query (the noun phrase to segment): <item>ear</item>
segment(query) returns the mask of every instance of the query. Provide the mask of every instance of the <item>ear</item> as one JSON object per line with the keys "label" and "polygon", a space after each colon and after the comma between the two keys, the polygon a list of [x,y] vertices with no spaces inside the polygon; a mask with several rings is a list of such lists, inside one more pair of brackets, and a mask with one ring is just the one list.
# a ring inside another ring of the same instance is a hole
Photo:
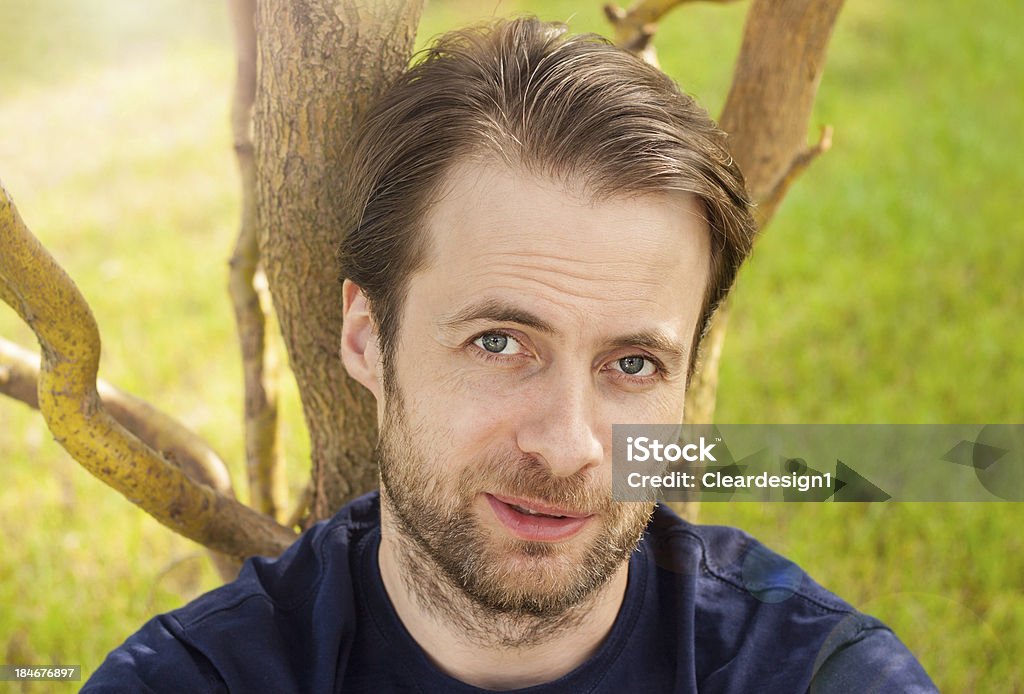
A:
{"label": "ear", "polygon": [[380,365],[380,355],[376,330],[371,317],[367,299],[361,288],[349,279],[343,281],[343,319],[340,350],[343,363],[349,375],[370,390],[378,401],[381,402]]}

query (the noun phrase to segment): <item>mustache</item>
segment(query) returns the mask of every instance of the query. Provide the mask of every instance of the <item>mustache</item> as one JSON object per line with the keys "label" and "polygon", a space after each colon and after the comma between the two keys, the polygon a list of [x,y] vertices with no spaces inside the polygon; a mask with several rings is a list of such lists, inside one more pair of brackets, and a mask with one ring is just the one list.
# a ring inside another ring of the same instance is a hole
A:
{"label": "mustache", "polygon": [[491,456],[477,465],[468,466],[460,476],[459,485],[466,499],[481,491],[536,501],[582,515],[606,513],[613,508],[611,487],[596,483],[589,472],[580,470],[572,476],[564,477],[551,474],[546,464],[537,457],[527,454],[506,454]]}

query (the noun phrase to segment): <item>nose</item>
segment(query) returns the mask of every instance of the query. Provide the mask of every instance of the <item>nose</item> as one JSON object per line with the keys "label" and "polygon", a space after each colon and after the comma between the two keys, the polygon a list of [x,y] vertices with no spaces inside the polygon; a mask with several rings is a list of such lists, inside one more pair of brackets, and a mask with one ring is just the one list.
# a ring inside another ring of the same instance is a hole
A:
{"label": "nose", "polygon": [[597,414],[597,393],[589,374],[561,374],[545,374],[544,381],[530,394],[529,413],[517,431],[517,443],[521,451],[537,456],[546,464],[553,475],[567,477],[587,468],[600,466],[604,459],[604,446],[601,440]]}

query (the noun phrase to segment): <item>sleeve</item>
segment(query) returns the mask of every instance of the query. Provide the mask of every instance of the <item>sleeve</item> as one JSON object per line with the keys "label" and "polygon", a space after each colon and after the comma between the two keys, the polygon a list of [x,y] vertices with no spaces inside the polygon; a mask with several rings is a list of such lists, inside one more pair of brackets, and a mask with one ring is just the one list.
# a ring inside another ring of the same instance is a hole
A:
{"label": "sleeve", "polygon": [[228,692],[227,686],[207,658],[176,635],[177,625],[172,616],[162,615],[151,620],[110,654],[88,680],[81,691],[87,694],[135,692],[153,693],[172,692]]}
{"label": "sleeve", "polygon": [[843,640],[824,660],[817,669],[809,690],[813,694],[876,693],[899,692],[903,694],[933,694],[939,691],[910,650],[883,623],[868,617],[869,623],[858,620],[858,628],[851,634],[846,630],[848,638]]}

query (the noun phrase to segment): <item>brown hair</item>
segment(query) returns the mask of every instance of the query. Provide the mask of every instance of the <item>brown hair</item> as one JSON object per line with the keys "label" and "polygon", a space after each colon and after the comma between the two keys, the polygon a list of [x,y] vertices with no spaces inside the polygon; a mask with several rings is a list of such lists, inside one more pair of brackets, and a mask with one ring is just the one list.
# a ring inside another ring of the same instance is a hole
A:
{"label": "brown hair", "polygon": [[408,279],[427,262],[427,244],[422,223],[453,164],[466,156],[485,153],[532,172],[581,183],[591,195],[601,198],[674,191],[691,192],[702,202],[711,235],[710,278],[691,356],[692,372],[698,344],[751,248],[755,229],[743,178],[726,145],[726,138],[706,112],[661,72],[595,35],[567,35],[564,26],[525,17],[447,33],[422,53],[370,111],[354,143],[351,184],[358,215],[341,246],[342,274],[362,287],[377,325],[386,380],[397,337]]}

